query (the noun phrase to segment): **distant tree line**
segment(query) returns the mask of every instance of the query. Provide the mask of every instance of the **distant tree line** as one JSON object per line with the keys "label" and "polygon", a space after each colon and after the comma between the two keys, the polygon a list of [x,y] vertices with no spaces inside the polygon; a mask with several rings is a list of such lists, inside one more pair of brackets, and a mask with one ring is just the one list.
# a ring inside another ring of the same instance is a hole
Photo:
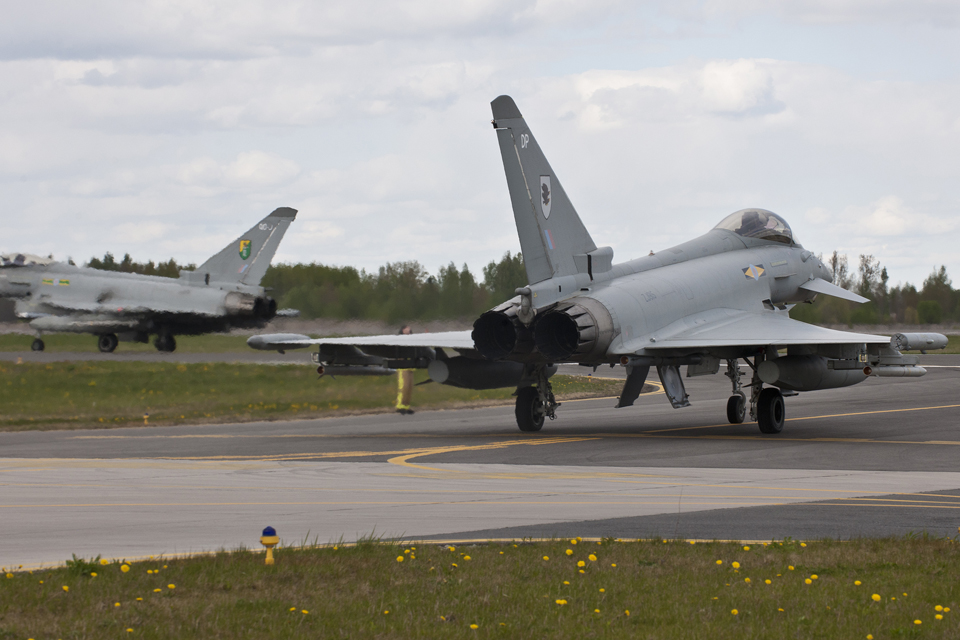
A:
{"label": "distant tree line", "polygon": [[117,262],[113,254],[107,251],[102,259],[93,257],[84,265],[96,269],[177,278],[180,270],[195,270],[196,264],[180,265],[172,258],[167,261],[155,264],[152,260],[143,263],[134,261],[128,252],[121,261]]}
{"label": "distant tree line", "polygon": [[931,273],[924,281],[920,289],[909,283],[890,287],[887,269],[872,255],[860,255],[855,271],[850,267],[847,256],[836,251],[824,262],[831,269],[834,284],[855,292],[869,299],[868,303],[858,304],[821,294],[812,304],[799,304],[792,309],[790,315],[796,319],[817,324],[937,324],[960,320],[960,290],[955,290],[944,266],[935,267]]}
{"label": "distant tree line", "polygon": [[[390,322],[473,317],[515,295],[513,290],[527,284],[522,255],[508,252],[498,261],[491,261],[482,270],[482,282],[464,264],[460,269],[452,262],[431,274],[417,261],[392,262],[380,267],[376,272],[316,263],[276,264],[269,268],[262,282],[282,308],[298,308],[303,318],[374,319]],[[960,321],[960,290],[955,290],[944,266],[935,267],[919,289],[910,283],[890,287],[887,269],[872,255],[860,255],[855,266],[851,267],[847,256],[836,251],[824,261],[831,270],[834,284],[856,292],[871,300],[861,305],[821,294],[813,304],[797,304],[789,314],[796,319],[817,324],[935,324]],[[180,270],[194,270],[195,264],[179,264],[172,258],[165,262],[135,262],[128,253],[118,262],[110,252],[101,259],[91,258],[85,266],[106,270],[177,278]]]}
{"label": "distant tree line", "polygon": [[[393,262],[382,266],[375,272],[315,263],[305,264],[274,264],[268,269],[261,284],[269,289],[281,308],[299,309],[303,318],[373,319],[391,322],[445,318],[475,317],[484,311],[515,296],[515,289],[527,284],[522,255],[508,252],[498,261],[491,261],[483,269],[480,282],[465,263],[460,269],[452,262],[431,274],[417,261]],[[196,265],[180,265],[173,259],[156,264],[152,261],[137,263],[127,253],[119,263],[112,254],[106,253],[102,259],[92,258],[84,265],[96,269],[172,277],[177,277],[180,270],[194,270]]]}

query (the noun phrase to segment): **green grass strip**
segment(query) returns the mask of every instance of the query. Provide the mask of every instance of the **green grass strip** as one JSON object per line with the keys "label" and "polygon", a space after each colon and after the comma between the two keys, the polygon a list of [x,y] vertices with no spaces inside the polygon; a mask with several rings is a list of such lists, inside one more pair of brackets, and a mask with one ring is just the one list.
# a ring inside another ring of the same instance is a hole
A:
{"label": "green grass strip", "polygon": [[722,542],[562,540],[461,546],[373,544],[276,550],[276,565],[264,566],[263,553],[235,552],[188,558],[155,559],[133,563],[74,561],[69,568],[11,573],[0,579],[0,637],[21,638],[447,638],[634,638],[683,639],[960,637],[960,547],[951,539],[909,538],[749,544]]}
{"label": "green grass strip", "polygon": [[[327,417],[349,413],[393,411],[397,392],[397,376],[324,378],[320,380],[312,367],[215,363],[94,362],[0,364],[0,431],[64,428],[89,428],[144,425],[144,414],[149,414],[148,425]],[[513,389],[473,391],[431,383],[414,388],[413,410],[452,408],[511,403]],[[623,382],[557,375],[553,384],[559,398],[618,396]],[[415,381],[427,380],[426,371],[416,371]]]}

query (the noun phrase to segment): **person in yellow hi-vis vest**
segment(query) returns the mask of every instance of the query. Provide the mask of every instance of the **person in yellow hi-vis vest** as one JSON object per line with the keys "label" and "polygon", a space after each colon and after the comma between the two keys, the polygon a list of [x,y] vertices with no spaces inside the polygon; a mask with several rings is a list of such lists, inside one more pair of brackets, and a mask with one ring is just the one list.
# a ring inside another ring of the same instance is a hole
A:
{"label": "person in yellow hi-vis vest", "polygon": [[[403,415],[410,415],[415,412],[410,408],[413,386],[413,369],[400,369],[398,372],[398,392],[396,406],[397,412]],[[410,325],[404,325],[399,332],[402,335],[408,335],[412,333]]]}

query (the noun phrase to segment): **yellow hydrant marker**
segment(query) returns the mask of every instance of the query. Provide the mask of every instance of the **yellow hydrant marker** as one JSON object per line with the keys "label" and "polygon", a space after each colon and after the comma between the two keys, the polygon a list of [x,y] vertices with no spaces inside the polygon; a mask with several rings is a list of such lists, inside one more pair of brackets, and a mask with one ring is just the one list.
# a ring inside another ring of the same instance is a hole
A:
{"label": "yellow hydrant marker", "polygon": [[273,555],[273,548],[279,543],[279,539],[274,528],[269,526],[264,529],[260,538],[261,544],[265,546],[267,550],[266,552],[265,565],[274,565],[275,561]]}

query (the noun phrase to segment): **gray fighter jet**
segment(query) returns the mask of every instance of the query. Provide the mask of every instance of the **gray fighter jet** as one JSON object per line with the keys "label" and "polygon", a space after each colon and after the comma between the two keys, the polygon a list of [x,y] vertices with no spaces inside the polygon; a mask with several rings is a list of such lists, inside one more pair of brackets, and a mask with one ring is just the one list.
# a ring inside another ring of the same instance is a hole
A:
{"label": "gray fighter jet", "polygon": [[276,303],[259,284],[297,211],[284,207],[277,209],[194,271],[181,271],[178,279],[107,271],[75,266],[25,254],[0,255],[0,297],[14,298],[17,317],[28,321],[37,334],[31,348],[36,351],[44,350],[43,334],[58,332],[96,334],[100,351],[113,352],[120,339],[147,343],[151,334],[156,335],[155,346],[159,351],[172,352],[176,347],[175,334],[192,335],[241,327],[259,327],[278,314]]}
{"label": "gray fighter jet", "polygon": [[[944,348],[947,338],[939,334],[901,334],[891,337],[830,330],[788,318],[791,305],[811,302],[819,294],[860,302],[866,299],[832,284],[832,273],[815,254],[800,245],[785,219],[765,209],[749,208],[730,214],[704,236],[633,261],[614,264],[612,248],[595,245],[513,100],[503,95],[492,102],[493,116],[529,283],[515,297],[478,317],[471,332],[313,340],[297,335],[253,336],[247,343],[259,349],[286,349],[317,344],[320,373],[388,373],[391,368],[426,367],[433,381],[473,389],[517,386],[516,418],[521,431],[539,431],[547,417],[554,419],[557,406],[549,379],[557,363],[626,366],[627,378],[616,407],[631,406],[639,395],[651,367],[655,366],[667,398],[675,409],[690,405],[680,368],[685,366],[687,377],[717,374],[723,364],[733,390],[725,411],[730,423],[742,423],[748,411],[763,433],[779,433],[785,418],[784,395],[854,385],[874,376],[923,376],[917,357],[899,351]],[[739,363],[748,365],[746,380]]]}

